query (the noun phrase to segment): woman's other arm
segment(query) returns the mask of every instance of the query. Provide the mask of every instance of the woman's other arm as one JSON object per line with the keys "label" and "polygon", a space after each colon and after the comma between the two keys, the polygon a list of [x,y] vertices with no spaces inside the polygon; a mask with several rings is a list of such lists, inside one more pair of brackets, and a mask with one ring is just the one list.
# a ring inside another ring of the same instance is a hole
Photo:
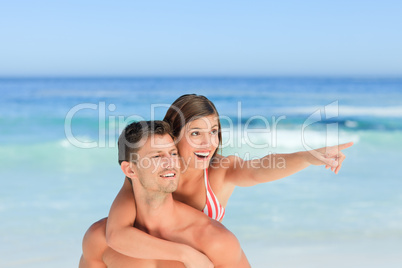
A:
{"label": "woman's other arm", "polygon": [[225,182],[229,182],[235,185],[244,187],[251,186],[261,183],[277,180],[291,175],[311,165],[324,165],[332,170],[337,175],[346,156],[340,151],[352,146],[353,142],[339,145],[339,146],[332,146],[320,148],[315,150],[305,151],[288,154],[271,154],[259,159],[256,159],[245,161],[235,156],[230,156],[228,162],[229,163],[225,176]]}

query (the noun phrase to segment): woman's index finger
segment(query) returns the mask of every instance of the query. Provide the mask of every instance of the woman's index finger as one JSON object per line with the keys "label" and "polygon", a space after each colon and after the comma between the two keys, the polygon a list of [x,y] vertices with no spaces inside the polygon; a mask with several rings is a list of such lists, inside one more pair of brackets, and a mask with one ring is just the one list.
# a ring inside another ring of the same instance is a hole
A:
{"label": "woman's index finger", "polygon": [[346,143],[342,144],[341,144],[338,146],[339,150],[342,150],[350,147],[355,143],[351,142]]}

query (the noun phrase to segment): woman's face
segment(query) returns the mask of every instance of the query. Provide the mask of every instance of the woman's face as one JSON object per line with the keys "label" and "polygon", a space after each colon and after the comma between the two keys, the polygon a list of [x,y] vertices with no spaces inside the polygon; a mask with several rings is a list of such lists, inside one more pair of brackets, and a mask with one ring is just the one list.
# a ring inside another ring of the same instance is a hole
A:
{"label": "woman's face", "polygon": [[194,120],[186,124],[181,131],[177,146],[182,163],[181,169],[184,171],[189,167],[199,169],[206,169],[219,144],[219,138],[218,134],[219,130],[219,119],[217,115],[209,115],[196,120]]}

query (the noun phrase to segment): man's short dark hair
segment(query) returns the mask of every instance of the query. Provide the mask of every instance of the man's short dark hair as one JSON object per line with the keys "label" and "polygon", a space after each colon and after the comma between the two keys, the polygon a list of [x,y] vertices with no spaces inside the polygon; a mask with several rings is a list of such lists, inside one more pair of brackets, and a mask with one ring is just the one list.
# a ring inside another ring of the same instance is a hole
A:
{"label": "man's short dark hair", "polygon": [[141,121],[132,123],[126,126],[119,137],[118,144],[118,150],[119,162],[120,166],[123,161],[133,161],[137,160],[136,157],[138,151],[142,146],[141,142],[143,138],[147,138],[154,135],[163,135],[168,134],[172,137],[170,125],[164,121],[157,120],[153,121]]}

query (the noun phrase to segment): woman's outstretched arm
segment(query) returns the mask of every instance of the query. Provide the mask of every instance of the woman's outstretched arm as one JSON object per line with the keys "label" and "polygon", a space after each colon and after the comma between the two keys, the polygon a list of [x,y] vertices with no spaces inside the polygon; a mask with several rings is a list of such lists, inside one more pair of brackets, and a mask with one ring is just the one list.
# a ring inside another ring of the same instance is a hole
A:
{"label": "woman's outstretched arm", "polygon": [[311,165],[325,165],[327,169],[330,168],[337,175],[346,156],[341,151],[352,146],[354,142],[349,142],[341,145],[325,147],[314,150],[305,151],[287,154],[271,154],[259,159],[245,161],[235,156],[229,156],[228,167],[225,176],[225,182],[229,182],[235,185],[244,187],[251,186],[261,183],[277,180],[291,175]]}
{"label": "woman's outstretched arm", "polygon": [[133,228],[136,216],[136,207],[132,187],[126,178],[123,186],[114,201],[110,210],[106,228],[106,240],[109,247],[120,253],[134,258],[147,259],[169,260],[180,261],[188,268],[213,267],[212,262],[203,254],[188,245],[172,242],[154,237],[134,227]]}

